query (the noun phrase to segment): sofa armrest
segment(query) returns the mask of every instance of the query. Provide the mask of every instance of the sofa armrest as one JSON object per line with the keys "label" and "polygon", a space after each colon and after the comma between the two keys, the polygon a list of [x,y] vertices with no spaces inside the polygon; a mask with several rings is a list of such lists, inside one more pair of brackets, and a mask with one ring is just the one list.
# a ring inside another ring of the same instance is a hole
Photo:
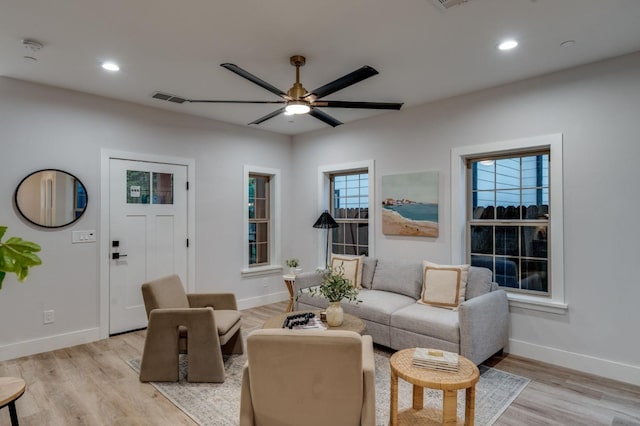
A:
{"label": "sofa armrest", "polygon": [[238,310],[235,294],[231,293],[195,293],[191,294],[186,294],[191,308],[200,308],[211,307],[215,310]]}
{"label": "sofa armrest", "polygon": [[463,302],[459,307],[460,341],[460,354],[477,364],[479,364],[503,348],[507,344],[509,323],[509,308],[507,295],[504,290],[496,290]]}
{"label": "sofa armrest", "polygon": [[322,274],[315,272],[305,272],[296,276],[294,287],[294,295],[296,295],[303,289],[311,287],[320,285],[322,281]]}
{"label": "sofa armrest", "polygon": [[363,379],[363,388],[364,392],[363,397],[363,403],[361,417],[361,426],[374,426],[376,421],[375,410],[375,362],[372,337],[368,335],[364,335],[362,338],[362,357]]}

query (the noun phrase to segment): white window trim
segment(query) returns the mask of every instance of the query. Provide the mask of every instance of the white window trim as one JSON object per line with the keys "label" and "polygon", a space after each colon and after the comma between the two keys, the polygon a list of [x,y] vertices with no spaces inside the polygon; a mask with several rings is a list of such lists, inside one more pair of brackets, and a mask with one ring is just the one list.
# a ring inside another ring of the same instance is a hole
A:
{"label": "white window trim", "polygon": [[551,296],[542,296],[508,293],[510,306],[554,313],[562,314],[566,313],[568,306],[565,300],[564,282],[563,215],[562,141],[563,135],[559,133],[478,145],[453,148],[451,152],[451,217],[452,231],[451,254],[452,262],[457,264],[465,262],[465,251],[467,199],[466,159],[485,154],[495,155],[534,149],[550,149],[550,210],[551,260]]}
{"label": "white window trim", "polygon": [[[243,204],[242,208],[243,214],[243,265],[241,271],[241,277],[248,277],[262,275],[266,275],[282,271],[281,258],[281,170],[279,169],[268,168],[249,165],[244,165],[243,176]],[[249,254],[247,249],[249,220],[247,212],[247,206],[249,195],[248,187],[250,174],[258,174],[270,176],[270,201],[269,206],[270,222],[269,251],[270,264],[257,267],[249,267]]]}
{"label": "white window trim", "polygon": [[[375,257],[375,177],[374,160],[370,159],[357,162],[353,162],[318,166],[318,201],[317,199],[318,210],[317,217],[325,210],[329,210],[330,206],[330,178],[332,174],[341,173],[365,169],[368,171],[369,180],[368,211],[369,216],[368,239],[368,257]],[[326,245],[326,237],[323,231],[322,238],[318,238],[318,243],[317,248],[318,258],[318,268],[324,268]]]}

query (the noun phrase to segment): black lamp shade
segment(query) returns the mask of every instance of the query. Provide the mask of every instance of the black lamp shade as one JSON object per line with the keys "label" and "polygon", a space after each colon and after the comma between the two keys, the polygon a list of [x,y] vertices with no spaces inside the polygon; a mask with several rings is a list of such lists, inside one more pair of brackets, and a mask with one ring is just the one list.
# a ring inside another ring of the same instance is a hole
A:
{"label": "black lamp shade", "polygon": [[320,216],[314,224],[312,227],[321,229],[336,228],[339,226],[326,209]]}

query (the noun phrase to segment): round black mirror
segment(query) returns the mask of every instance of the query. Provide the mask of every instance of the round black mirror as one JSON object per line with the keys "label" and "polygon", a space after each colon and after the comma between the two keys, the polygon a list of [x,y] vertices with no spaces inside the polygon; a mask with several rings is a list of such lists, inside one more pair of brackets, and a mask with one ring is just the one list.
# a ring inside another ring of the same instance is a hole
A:
{"label": "round black mirror", "polygon": [[49,228],[54,228],[66,226],[78,220],[86,210],[88,198],[86,189],[82,182],[73,175],[64,171],[53,169],[47,169],[34,172],[24,178],[16,188],[14,199],[18,211],[28,221],[36,225]]}

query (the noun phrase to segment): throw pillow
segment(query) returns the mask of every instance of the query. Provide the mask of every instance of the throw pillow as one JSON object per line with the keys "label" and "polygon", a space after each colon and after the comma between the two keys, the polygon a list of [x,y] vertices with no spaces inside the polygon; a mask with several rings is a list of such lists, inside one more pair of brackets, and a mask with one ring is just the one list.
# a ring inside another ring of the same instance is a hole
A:
{"label": "throw pillow", "polygon": [[332,269],[343,268],[343,273],[345,278],[351,281],[354,286],[359,289],[362,288],[362,280],[364,261],[364,255],[358,256],[331,254],[331,261],[330,265]]}
{"label": "throw pillow", "polygon": [[427,261],[423,261],[423,287],[421,297],[418,302],[435,306],[457,309],[458,305],[465,300],[465,293],[469,269],[469,265],[440,265]]}

